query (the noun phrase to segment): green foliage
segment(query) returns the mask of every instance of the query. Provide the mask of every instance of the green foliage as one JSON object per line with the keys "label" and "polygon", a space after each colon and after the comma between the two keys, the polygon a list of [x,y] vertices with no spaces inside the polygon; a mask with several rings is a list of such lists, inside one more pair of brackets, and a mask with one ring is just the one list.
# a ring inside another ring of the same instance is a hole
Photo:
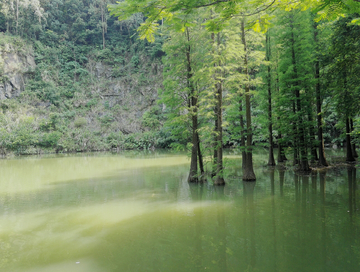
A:
{"label": "green foliage", "polygon": [[86,118],[82,117],[75,119],[74,124],[74,125],[76,128],[80,128],[86,126],[87,122]]}
{"label": "green foliage", "polygon": [[145,112],[143,115],[142,120],[142,126],[150,130],[154,130],[153,131],[160,129],[163,121],[164,121],[164,117],[161,109],[159,106],[155,106],[151,108],[150,109],[150,110]]}

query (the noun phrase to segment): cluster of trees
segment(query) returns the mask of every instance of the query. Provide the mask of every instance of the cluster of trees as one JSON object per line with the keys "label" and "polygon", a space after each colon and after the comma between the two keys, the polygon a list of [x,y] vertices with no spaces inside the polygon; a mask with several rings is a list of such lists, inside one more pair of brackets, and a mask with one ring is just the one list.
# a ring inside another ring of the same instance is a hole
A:
{"label": "cluster of trees", "polygon": [[[78,130],[80,139],[90,120],[98,120],[99,126],[85,132],[87,141],[96,143],[90,149],[119,147],[118,142],[125,142],[114,123],[118,114],[129,109],[111,106],[100,96],[107,83],[97,81],[92,70],[97,61],[112,67],[111,78],[122,78],[130,84],[141,81],[148,85],[157,84],[151,77],[150,68],[163,57],[163,79],[163,88],[159,92],[162,108],[155,106],[142,117],[143,130],[160,131],[162,136],[141,146],[153,146],[160,142],[162,147],[188,143],[191,153],[189,182],[202,182],[205,175],[204,159],[210,161],[215,184],[224,184],[223,147],[231,145],[241,147],[244,180],[256,180],[251,158],[254,143],[266,145],[269,149],[269,165],[275,165],[274,146],[278,151],[277,159],[279,163],[291,157],[300,170],[309,172],[311,163],[315,161],[324,166],[328,164],[324,152],[324,143],[340,143],[346,138],[347,161],[354,161],[356,156],[355,144],[359,135],[359,120],[360,28],[359,24],[360,2],[352,0],[312,1],[261,0],[237,1],[228,0],[212,1],[146,0],[142,1],[128,0],[117,3],[113,0],[5,0],[0,3],[0,31],[19,36],[34,43],[37,68],[26,86],[25,95],[51,103],[50,113],[43,122],[50,124],[55,117],[62,125],[50,126],[42,132],[56,134],[56,141],[51,140],[48,145],[61,150],[82,150],[79,144],[65,145],[73,148],[58,147],[62,138],[75,139],[68,127],[69,121]],[[136,28],[140,37],[148,41],[137,40]],[[136,140],[131,141],[131,146],[137,147]],[[79,107],[79,99],[85,107]],[[162,67],[154,65],[159,71]]]}
{"label": "cluster of trees", "polygon": [[[157,30],[167,37],[164,43],[164,87],[160,94],[162,103],[166,105],[169,113],[167,125],[178,138],[187,137],[191,140],[191,159],[188,182],[200,182],[204,174],[203,149],[211,152],[213,184],[221,185],[225,183],[223,172],[223,145],[229,143],[240,145],[242,152],[243,180],[250,181],[255,179],[252,160],[253,138],[256,131],[266,127],[268,132],[262,141],[267,141],[269,148],[269,165],[275,165],[273,150],[276,143],[278,150],[278,162],[283,162],[290,153],[296,166],[302,171],[310,171],[310,162],[317,162],[324,167],[328,165],[324,151],[324,116],[335,114],[338,128],[344,128],[346,137],[347,161],[354,161],[357,156],[354,139],[360,107],[360,70],[360,27],[357,23],[360,10],[360,3],[356,1],[303,1],[299,2],[281,1],[191,1],[164,0],[139,2],[128,0],[110,7],[112,14],[123,20],[140,11],[148,18],[139,28],[142,37],[154,42]],[[337,20],[320,21],[324,17]],[[256,114],[257,122],[251,121]]]}

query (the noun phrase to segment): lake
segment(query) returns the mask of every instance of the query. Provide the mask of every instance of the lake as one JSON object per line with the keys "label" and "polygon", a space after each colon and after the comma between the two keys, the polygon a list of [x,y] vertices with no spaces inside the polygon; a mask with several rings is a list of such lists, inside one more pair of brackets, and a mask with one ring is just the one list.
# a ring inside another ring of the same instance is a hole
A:
{"label": "lake", "polygon": [[[214,187],[208,184],[200,185],[188,185],[189,158],[184,154],[165,152],[124,152],[120,154],[103,153],[20,157],[0,160],[0,272],[61,272],[158,271],[292,271],[296,272],[303,271],[360,271],[360,209],[357,170],[351,167],[327,169],[311,175],[299,176],[292,171],[266,167],[267,155],[266,151],[257,152],[254,157],[255,170],[258,180],[254,182],[241,182],[241,156],[229,150],[226,157],[228,174],[226,187]],[[332,151],[327,152],[329,157],[343,156],[343,151]]]}

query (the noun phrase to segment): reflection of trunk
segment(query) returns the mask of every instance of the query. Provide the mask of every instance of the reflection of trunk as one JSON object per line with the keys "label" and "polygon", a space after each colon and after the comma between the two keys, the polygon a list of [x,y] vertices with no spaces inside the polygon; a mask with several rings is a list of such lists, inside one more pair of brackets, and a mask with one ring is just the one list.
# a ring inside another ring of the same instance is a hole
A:
{"label": "reflection of trunk", "polygon": [[[194,265],[197,268],[195,269],[200,271],[203,267],[202,263],[203,257],[202,237],[203,233],[202,227],[203,209],[201,208],[197,208],[199,209],[194,209],[195,232],[194,239],[193,255]],[[204,186],[195,184],[189,184],[191,193],[191,197],[193,201],[201,201],[202,197],[203,191]]]}
{"label": "reflection of trunk", "polygon": [[346,160],[347,162],[351,162],[355,161],[354,154],[353,156],[352,148],[350,132],[350,118],[346,118]]}
{"label": "reflection of trunk", "polygon": [[349,199],[349,211],[350,219],[352,222],[354,213],[356,213],[356,168],[350,167],[347,168],[348,181]]}
{"label": "reflection of trunk", "polygon": [[[274,264],[273,263],[274,268],[273,271],[277,271],[277,258],[278,260],[277,251],[277,239],[276,235],[277,231],[276,225],[277,226],[276,218],[276,214],[275,197],[273,197],[271,198],[272,208],[272,215],[273,235],[273,250],[274,258],[273,256]],[[271,195],[274,196],[275,194],[275,187],[274,176],[275,172],[274,169],[271,169],[270,172],[271,191]]]}
{"label": "reflection of trunk", "polygon": [[301,199],[302,205],[302,214],[303,218],[302,223],[305,222],[307,215],[307,198],[309,187],[309,176],[305,175],[303,176],[302,177],[302,194],[301,192],[302,201]]}
{"label": "reflection of trunk", "polygon": [[201,201],[202,197],[203,191],[204,186],[202,185],[193,184],[189,184],[190,191],[192,200],[195,201]]}
{"label": "reflection of trunk", "polygon": [[218,226],[217,236],[219,240],[218,244],[217,253],[218,258],[217,262],[219,267],[217,271],[222,271],[226,272],[227,270],[227,252],[226,254],[227,246],[227,239],[226,241],[227,234],[226,223],[225,212],[225,208],[224,204],[221,200],[223,200],[225,196],[224,189],[225,189],[224,185],[219,187],[215,187],[214,189],[216,194],[216,199],[221,201],[216,207]]}
{"label": "reflection of trunk", "polygon": [[275,173],[274,169],[270,169],[270,177],[271,191],[271,195],[273,196],[275,195],[275,191],[274,176]]}
{"label": "reflection of trunk", "polygon": [[294,174],[294,178],[295,190],[295,197],[296,203],[299,203],[300,201],[300,195],[299,190],[300,192],[299,185],[299,176],[296,174]]}
{"label": "reflection of trunk", "polygon": [[311,177],[311,189],[312,203],[315,204],[316,202],[317,186],[317,172],[312,172]]}
{"label": "reflection of trunk", "polygon": [[279,174],[280,188],[280,196],[283,197],[284,195],[283,186],[284,188],[284,181],[285,171],[283,170],[279,170]]}
{"label": "reflection of trunk", "polygon": [[[354,157],[357,158],[358,156],[357,152],[356,151],[356,147],[355,143],[352,143],[352,152]],[[354,131],[353,118],[350,118],[350,127],[352,133]]]}
{"label": "reflection of trunk", "polygon": [[246,128],[247,132],[246,143],[246,148],[245,152],[246,154],[246,158],[244,167],[243,172],[243,180],[248,181],[255,181],[256,177],[253,169],[252,148],[252,131],[251,116],[250,93],[250,89],[249,82],[250,78],[248,70],[248,53],[245,32],[245,20],[243,17],[241,24],[241,37],[244,48],[245,55],[244,56],[244,71],[246,79],[245,88],[245,96],[246,118]]}
{"label": "reflection of trunk", "polygon": [[327,248],[326,243],[327,239],[326,232],[326,222],[325,203],[325,183],[326,171],[322,171],[319,173],[320,177],[320,184],[321,208],[321,223],[322,227],[321,234],[322,257],[323,267],[326,267],[327,261]]}
{"label": "reflection of trunk", "polygon": [[[269,125],[268,123],[269,139],[269,156],[268,165],[270,166],[274,166],[275,164],[273,149],[273,140],[272,119],[272,102],[271,81],[271,68],[269,63],[267,71],[268,91],[268,119]],[[266,61],[270,61],[271,52],[271,48],[269,30],[266,34]]]}
{"label": "reflection of trunk", "polygon": [[249,217],[250,221],[250,227],[249,225],[250,235],[250,251],[249,249],[250,257],[250,263],[252,270],[255,270],[256,264],[256,253],[255,232],[255,215],[254,198],[254,194],[255,182],[243,182],[244,196],[246,208],[248,209],[248,213],[244,216]]}

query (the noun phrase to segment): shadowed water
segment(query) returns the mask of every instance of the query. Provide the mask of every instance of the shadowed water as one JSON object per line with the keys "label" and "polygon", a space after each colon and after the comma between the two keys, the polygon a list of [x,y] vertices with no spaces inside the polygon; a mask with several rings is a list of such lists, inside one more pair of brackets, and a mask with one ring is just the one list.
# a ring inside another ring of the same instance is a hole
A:
{"label": "shadowed water", "polygon": [[125,153],[120,155],[102,154],[18,158],[0,161],[0,272],[50,272],[168,271],[360,271],[360,235],[358,178],[356,168],[331,169],[307,176],[298,176],[293,172],[264,167],[267,158],[266,154],[256,154],[255,159],[257,183],[241,182],[241,160],[235,155],[228,155],[228,184],[224,187],[189,185],[187,181],[189,162],[187,156],[162,153]]}

